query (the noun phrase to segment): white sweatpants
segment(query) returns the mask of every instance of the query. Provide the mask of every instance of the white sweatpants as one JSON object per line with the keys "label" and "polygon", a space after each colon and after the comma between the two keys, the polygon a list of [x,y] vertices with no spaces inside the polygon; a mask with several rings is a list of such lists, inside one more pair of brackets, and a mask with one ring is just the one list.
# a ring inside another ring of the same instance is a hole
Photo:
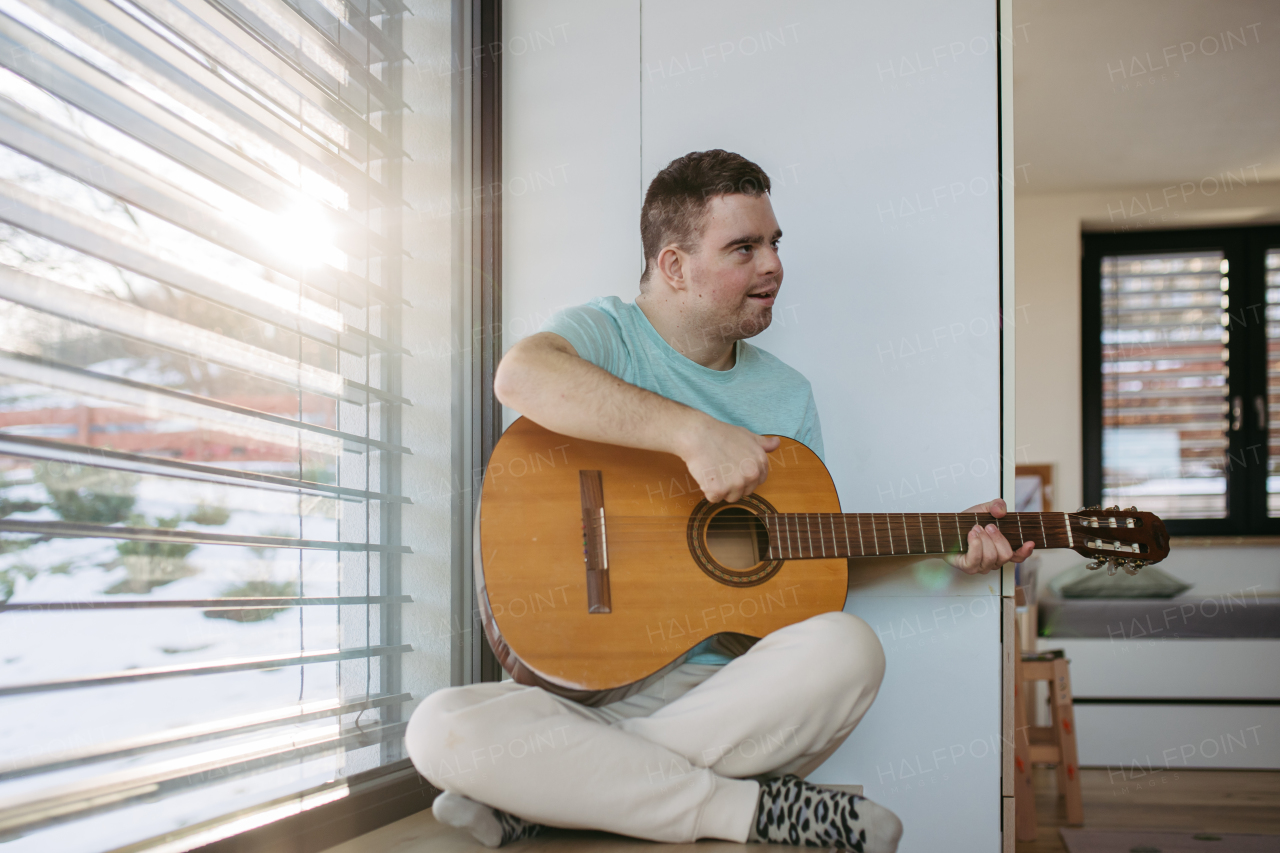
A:
{"label": "white sweatpants", "polygon": [[603,830],[656,841],[683,842],[712,838],[745,842],[758,800],[758,783],[749,778],[795,774],[803,777],[824,761],[848,736],[874,701],[884,673],[884,654],[874,631],[863,620],[845,613],[827,613],[774,632],[724,667],[684,664],[629,699],[594,709],[539,689],[509,682],[476,684],[437,691],[424,700],[409,720],[404,742],[414,765],[433,785],[538,823],[567,828]]}

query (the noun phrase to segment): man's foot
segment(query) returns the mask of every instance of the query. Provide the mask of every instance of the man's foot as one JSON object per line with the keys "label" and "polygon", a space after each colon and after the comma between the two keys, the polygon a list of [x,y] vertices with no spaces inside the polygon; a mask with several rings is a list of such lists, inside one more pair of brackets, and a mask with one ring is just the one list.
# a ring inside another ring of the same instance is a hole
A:
{"label": "man's foot", "polygon": [[756,816],[748,840],[811,847],[839,848],[864,853],[895,853],[902,832],[902,822],[890,811],[860,796],[823,788],[807,783],[793,775],[762,781]]}
{"label": "man's foot", "polygon": [[442,823],[469,831],[474,838],[486,847],[497,848],[510,842],[533,837],[541,833],[544,827],[474,801],[455,793],[443,792],[434,799],[432,809],[434,817]]}

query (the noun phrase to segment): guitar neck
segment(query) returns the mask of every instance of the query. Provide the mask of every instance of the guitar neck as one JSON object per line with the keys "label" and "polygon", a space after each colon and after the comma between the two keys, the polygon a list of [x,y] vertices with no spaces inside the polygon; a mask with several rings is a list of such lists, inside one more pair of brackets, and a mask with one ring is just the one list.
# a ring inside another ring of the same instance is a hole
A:
{"label": "guitar neck", "polygon": [[769,535],[769,558],[786,560],[824,558],[949,553],[966,551],[968,532],[976,525],[996,524],[1015,550],[1027,541],[1034,542],[1037,548],[1070,548],[1074,544],[1067,512],[1011,513],[999,519],[980,513],[918,513],[898,514],[876,513],[847,514],[831,513],[785,513],[762,516]]}

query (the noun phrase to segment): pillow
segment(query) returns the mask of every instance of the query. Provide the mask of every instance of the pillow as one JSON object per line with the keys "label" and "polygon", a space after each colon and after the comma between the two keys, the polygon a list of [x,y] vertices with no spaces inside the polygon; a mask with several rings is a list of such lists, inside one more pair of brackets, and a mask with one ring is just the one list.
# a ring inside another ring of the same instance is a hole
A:
{"label": "pillow", "polygon": [[1090,570],[1082,563],[1056,576],[1048,585],[1061,598],[1145,598],[1149,599],[1172,598],[1191,588],[1191,585],[1178,580],[1155,566],[1143,567],[1136,576],[1120,571],[1110,577],[1104,569]]}

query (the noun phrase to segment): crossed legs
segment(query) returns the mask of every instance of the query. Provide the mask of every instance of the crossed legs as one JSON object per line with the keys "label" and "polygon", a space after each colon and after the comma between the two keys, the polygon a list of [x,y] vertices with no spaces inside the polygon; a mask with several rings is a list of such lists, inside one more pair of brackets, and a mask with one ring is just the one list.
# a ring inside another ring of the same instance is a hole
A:
{"label": "crossed legs", "polygon": [[445,689],[428,696],[410,718],[405,744],[418,770],[436,786],[538,823],[568,828],[599,829],[656,841],[683,842],[704,838],[746,841],[755,811],[760,787],[751,777],[808,774],[845,740],[875,699],[885,669],[879,639],[865,622],[847,613],[827,613],[774,632],[724,667],[684,665],[628,700],[597,708],[587,707],[536,688],[504,682]]}

